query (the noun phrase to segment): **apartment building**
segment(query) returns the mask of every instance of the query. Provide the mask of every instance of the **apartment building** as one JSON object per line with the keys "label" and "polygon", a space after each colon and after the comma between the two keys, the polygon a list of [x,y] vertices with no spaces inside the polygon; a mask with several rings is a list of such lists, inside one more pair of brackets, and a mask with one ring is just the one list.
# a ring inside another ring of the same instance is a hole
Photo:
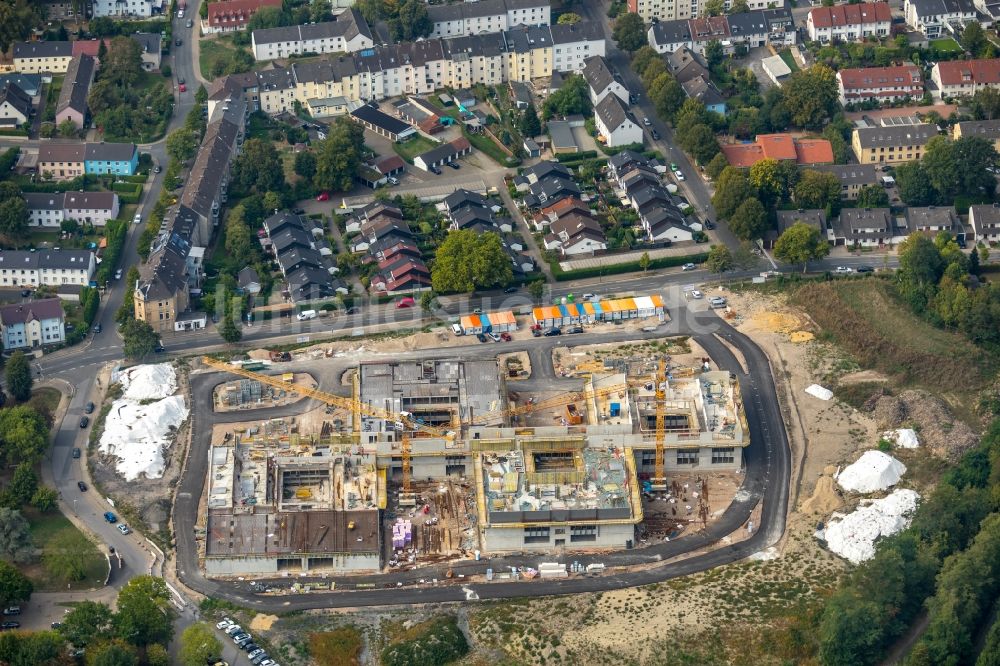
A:
{"label": "apartment building", "polygon": [[890,34],[892,17],[888,2],[870,2],[872,3],[846,4],[829,7],[815,7],[809,11],[806,21],[807,32],[811,41],[829,42],[834,41],[859,41],[871,36],[884,37]]}
{"label": "apartment building", "polygon": [[57,250],[35,251],[1,250],[0,255],[0,287],[26,287],[74,285],[85,286],[90,283],[96,268],[96,262],[93,252],[86,250]]}
{"label": "apartment building", "polygon": [[103,226],[110,220],[117,218],[120,208],[118,195],[113,192],[79,192],[71,191],[63,193],[23,193],[29,213],[29,226],[58,230],[63,221],[74,220],[81,224],[91,224],[97,226]]}
{"label": "apartment building", "polygon": [[932,137],[939,135],[936,126],[931,124],[920,124],[900,126],[854,128],[852,136],[852,148],[857,160],[861,164],[897,164],[921,159],[926,145]]}
{"label": "apartment building", "polygon": [[202,32],[206,34],[230,32],[245,30],[250,20],[257,11],[265,7],[282,7],[282,0],[221,0],[209,3],[207,19],[201,21]]}
{"label": "apartment building", "polygon": [[969,209],[969,222],[973,229],[976,241],[983,241],[991,243],[1000,242],[1000,204],[971,205]]}
{"label": "apartment building", "polygon": [[913,65],[903,65],[901,66],[843,69],[836,72],[841,104],[858,103],[873,101],[880,103],[900,101],[906,98],[921,99],[924,93],[922,69]]}
{"label": "apartment building", "polygon": [[770,44],[779,47],[796,43],[796,33],[790,7],[784,6],[765,9],[756,9],[726,16],[700,17],[663,21],[653,24],[648,31],[648,42],[658,53],[673,53],[685,47],[702,56],[708,43],[718,40],[730,53],[736,44],[752,48]]}
{"label": "apartment building", "polygon": [[24,74],[40,74],[44,73],[57,74],[65,74],[73,56],[71,43],[67,41],[37,41],[15,43],[13,47],[13,59],[14,71]]}
{"label": "apartment building", "polygon": [[27,348],[32,349],[48,345],[58,344],[65,341],[65,326],[63,309],[59,298],[50,298],[25,303],[17,303],[0,307],[0,336],[5,350],[22,349]]}
{"label": "apartment building", "polygon": [[604,56],[606,44],[599,26],[595,23],[586,22],[568,25],[551,25],[551,32],[553,48],[552,70],[562,72],[580,72],[585,66],[586,60],[594,56]]}
{"label": "apartment building", "polygon": [[480,34],[505,31],[518,25],[535,26],[551,25],[551,8],[548,0],[480,0],[472,2],[428,6],[428,17],[434,23],[430,38]]}
{"label": "apartment building", "polygon": [[93,17],[109,17],[148,18],[164,14],[166,7],[165,0],[93,0],[92,13]]}
{"label": "apartment building", "polygon": [[869,164],[856,164],[834,165],[813,165],[808,168],[817,171],[831,173],[837,177],[841,184],[841,198],[848,200],[856,200],[862,187],[878,184],[878,176],[875,165]]}
{"label": "apartment building", "polygon": [[1000,150],[1000,120],[983,120],[981,121],[967,121],[956,123],[952,126],[952,139],[958,139],[963,137],[972,136],[982,138],[992,143],[997,150]]}
{"label": "apartment building", "polygon": [[928,39],[936,39],[947,33],[954,33],[956,28],[960,30],[964,24],[978,20],[975,4],[970,0],[905,0],[903,8],[907,25],[926,35]]}
{"label": "apartment building", "polygon": [[253,30],[251,38],[251,49],[257,61],[268,60],[306,53],[324,54],[329,53],[351,53],[372,47],[374,43],[371,31],[366,21],[358,10],[351,8],[335,16],[334,20],[320,23]]}
{"label": "apartment building", "polygon": [[660,21],[687,20],[698,16],[700,4],[698,0],[627,0],[627,7],[629,12],[638,14],[645,23]]}
{"label": "apartment building", "polygon": [[930,88],[933,96],[937,99],[965,97],[971,96],[981,89],[986,88],[1000,88],[1000,59],[993,59],[962,60],[939,62],[934,65],[931,71],[931,79],[934,85]]}

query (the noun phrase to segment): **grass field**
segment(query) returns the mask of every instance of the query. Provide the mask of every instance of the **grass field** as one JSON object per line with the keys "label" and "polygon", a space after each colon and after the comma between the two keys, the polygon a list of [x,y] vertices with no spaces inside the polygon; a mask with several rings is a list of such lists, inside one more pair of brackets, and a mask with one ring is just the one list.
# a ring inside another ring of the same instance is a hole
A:
{"label": "grass field", "polygon": [[228,59],[236,50],[231,37],[225,35],[217,36],[213,39],[204,39],[200,41],[199,49],[199,64],[203,77],[210,80],[214,78],[211,73],[213,65],[218,61]]}
{"label": "grass field", "polygon": [[36,591],[82,590],[103,586],[108,571],[106,558],[61,512],[41,513],[33,509],[25,509],[23,513],[29,522],[34,543],[43,553],[53,542],[63,538],[72,539],[73,551],[82,565],[83,577],[79,580],[71,581],[61,576],[54,575],[41,563],[27,567],[24,572],[33,580]]}
{"label": "grass field", "polygon": [[419,135],[402,143],[393,143],[393,148],[397,154],[403,158],[406,162],[412,164],[414,157],[437,147],[440,143],[431,140],[423,136]]}
{"label": "grass field", "polygon": [[363,647],[363,639],[359,630],[351,626],[343,626],[327,632],[320,632],[309,634],[309,653],[315,663],[322,664],[326,666],[356,666],[361,663],[360,658]]}
{"label": "grass field", "polygon": [[899,300],[888,283],[874,279],[810,283],[799,288],[792,294],[792,301],[806,310],[815,321],[863,367],[875,369],[892,377],[904,385],[917,385],[939,392],[974,394],[989,382],[996,365],[996,360],[958,334],[934,327],[910,312]]}
{"label": "grass field", "polygon": [[791,53],[790,49],[782,49],[778,54],[785,63],[790,69],[793,73],[800,70],[800,68]]}
{"label": "grass field", "polygon": [[941,52],[958,52],[963,51],[961,47],[954,39],[949,37],[949,38],[938,39],[930,41],[930,46],[931,48]]}

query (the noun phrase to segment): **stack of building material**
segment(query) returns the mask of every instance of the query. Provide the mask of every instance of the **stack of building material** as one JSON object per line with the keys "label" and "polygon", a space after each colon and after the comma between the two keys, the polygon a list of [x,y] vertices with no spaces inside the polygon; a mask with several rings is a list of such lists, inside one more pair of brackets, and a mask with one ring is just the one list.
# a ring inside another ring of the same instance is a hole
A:
{"label": "stack of building material", "polygon": [[569,576],[565,564],[557,563],[540,563],[538,569],[540,578],[565,578]]}
{"label": "stack of building material", "polygon": [[393,526],[393,534],[392,538],[393,548],[399,550],[404,548],[412,543],[412,524],[410,520],[397,519],[397,521]]}

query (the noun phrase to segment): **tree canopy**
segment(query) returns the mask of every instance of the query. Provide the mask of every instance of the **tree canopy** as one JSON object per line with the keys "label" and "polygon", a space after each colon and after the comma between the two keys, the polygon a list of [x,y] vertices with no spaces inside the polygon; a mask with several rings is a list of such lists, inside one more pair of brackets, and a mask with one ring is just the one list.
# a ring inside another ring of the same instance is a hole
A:
{"label": "tree canopy", "polygon": [[822,236],[819,229],[800,221],[797,221],[779,236],[774,247],[774,256],[787,263],[802,263],[804,273],[809,261],[824,258],[830,251],[829,243]]}
{"label": "tree canopy", "polygon": [[800,174],[799,180],[794,189],[794,201],[803,209],[824,209],[829,206],[833,206],[839,202],[841,191],[841,183],[835,174],[807,169]]}
{"label": "tree canopy", "polygon": [[741,169],[727,166],[722,172],[716,182],[715,193],[712,198],[712,203],[718,215],[724,219],[729,218],[743,202],[755,195],[755,191],[749,181],[745,172]]}
{"label": "tree canopy", "polygon": [[180,661],[183,666],[204,666],[210,658],[215,658],[222,654],[222,643],[215,635],[213,629],[203,622],[196,622],[187,627],[180,636]]}
{"label": "tree canopy", "polygon": [[711,246],[706,262],[706,267],[711,271],[719,274],[733,270],[735,266],[733,257],[728,247],[722,244]]}
{"label": "tree canopy", "polygon": [[361,157],[364,144],[363,127],[341,116],[332,125],[326,139],[319,143],[316,152],[316,171],[313,184],[319,189],[333,191],[349,191],[353,186],[354,178],[361,163]]}
{"label": "tree canopy", "polygon": [[471,292],[478,289],[488,289],[508,284],[513,276],[511,262],[502,245],[500,237],[494,233],[478,234],[470,230],[450,231],[437,251],[431,271],[433,290],[438,293]]}
{"label": "tree canopy", "polygon": [[858,195],[857,204],[858,208],[872,208],[887,207],[889,204],[889,198],[886,189],[876,184],[868,184],[861,188]]}
{"label": "tree canopy", "polygon": [[0,602],[4,607],[28,601],[33,591],[33,584],[22,572],[6,561],[0,561]]}
{"label": "tree canopy", "polygon": [[32,372],[28,358],[22,351],[15,351],[7,361],[5,368],[5,383],[8,393],[17,400],[22,402],[30,400],[33,383]]}
{"label": "tree canopy", "polygon": [[0,0],[0,51],[7,52],[14,42],[25,40],[31,33],[32,28],[41,24],[41,17],[39,11],[43,5],[34,3],[29,0]]}
{"label": "tree canopy", "polygon": [[563,116],[575,114],[588,114],[592,108],[589,95],[589,88],[582,76],[574,74],[565,77],[563,85],[549,96],[543,104],[543,117],[546,121],[555,116]]}
{"label": "tree canopy", "polygon": [[758,239],[762,237],[767,228],[767,213],[762,203],[757,198],[749,198],[742,202],[728,220],[730,230],[739,238],[750,241]]}
{"label": "tree canopy", "polygon": [[124,343],[123,349],[125,356],[131,359],[140,360],[153,353],[159,344],[159,337],[148,323],[138,320],[132,319],[125,322],[121,327],[121,332]]}
{"label": "tree canopy", "polygon": [[398,15],[389,19],[388,24],[393,38],[399,41],[413,41],[421,37],[428,37],[433,30],[433,23],[429,17],[426,5],[419,0],[407,0],[399,6]]}
{"label": "tree canopy", "polygon": [[8,507],[0,507],[0,559],[11,562],[22,564],[33,560],[37,552],[33,545],[29,524],[19,511]]}
{"label": "tree canopy", "polygon": [[838,86],[835,72],[826,65],[819,64],[793,73],[783,88],[784,105],[789,113],[794,124],[807,129],[822,129],[827,120],[834,116],[838,103]]}
{"label": "tree canopy", "polygon": [[284,171],[280,156],[272,142],[255,138],[251,138],[244,143],[241,154],[233,161],[232,176],[232,181],[241,191],[262,193],[285,188]]}
{"label": "tree canopy", "polygon": [[619,49],[629,52],[635,52],[648,43],[646,28],[642,19],[638,14],[629,12],[621,15],[615,20],[612,35]]}
{"label": "tree canopy", "polygon": [[119,637],[131,644],[140,647],[155,643],[164,645],[168,644],[172,635],[172,624],[175,612],[169,600],[169,594],[164,580],[146,575],[131,579],[119,592],[117,602],[118,608],[113,621],[115,632]]}

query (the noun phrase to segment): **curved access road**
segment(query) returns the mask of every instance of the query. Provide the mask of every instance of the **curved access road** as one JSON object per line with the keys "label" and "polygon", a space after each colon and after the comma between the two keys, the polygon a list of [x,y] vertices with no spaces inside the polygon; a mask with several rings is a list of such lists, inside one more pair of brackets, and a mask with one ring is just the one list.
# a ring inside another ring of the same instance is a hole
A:
{"label": "curved access road", "polygon": [[[681,308],[675,315],[669,335],[689,335],[705,349],[719,367],[735,374],[740,382],[752,442],[744,451],[744,480],[740,492],[721,517],[705,530],[637,549],[601,555],[521,555],[478,561],[460,561],[449,564],[457,576],[483,574],[488,567],[501,572],[513,566],[536,566],[541,559],[553,559],[584,564],[600,562],[609,567],[638,567],[594,577],[524,581],[430,584],[431,579],[443,580],[447,565],[354,577],[294,578],[299,584],[314,581],[335,582],[339,591],[303,594],[261,595],[251,592],[245,583],[207,579],[198,568],[198,548],[194,526],[207,472],[210,428],[196,428],[184,475],[180,481],[174,515],[178,576],[183,583],[201,594],[270,612],[318,608],[448,602],[550,595],[609,590],[655,583],[737,561],[773,545],[783,533],[789,498],[790,451],[768,359],[758,346],[712,313],[694,313]],[[197,373],[192,376],[193,419],[204,422],[230,420],[211,413],[211,390],[225,378],[220,373]],[[470,359],[496,355],[495,345],[412,352],[395,355],[394,359],[444,357]],[[761,523],[747,539],[675,562],[656,564],[715,545],[724,537],[746,527],[754,507],[763,500]],[[556,338],[537,338],[505,344],[505,352],[521,349],[547,351],[561,342]],[[253,418],[283,416],[302,411],[302,404],[254,411]],[[631,341],[639,337],[664,337],[665,333],[647,334],[629,332],[601,336],[601,342]],[[740,351],[747,364],[746,372],[724,340]],[[273,580],[275,587],[285,587],[292,581],[287,577]],[[357,590],[358,584],[376,587]],[[247,419],[245,413],[233,417]]]}

